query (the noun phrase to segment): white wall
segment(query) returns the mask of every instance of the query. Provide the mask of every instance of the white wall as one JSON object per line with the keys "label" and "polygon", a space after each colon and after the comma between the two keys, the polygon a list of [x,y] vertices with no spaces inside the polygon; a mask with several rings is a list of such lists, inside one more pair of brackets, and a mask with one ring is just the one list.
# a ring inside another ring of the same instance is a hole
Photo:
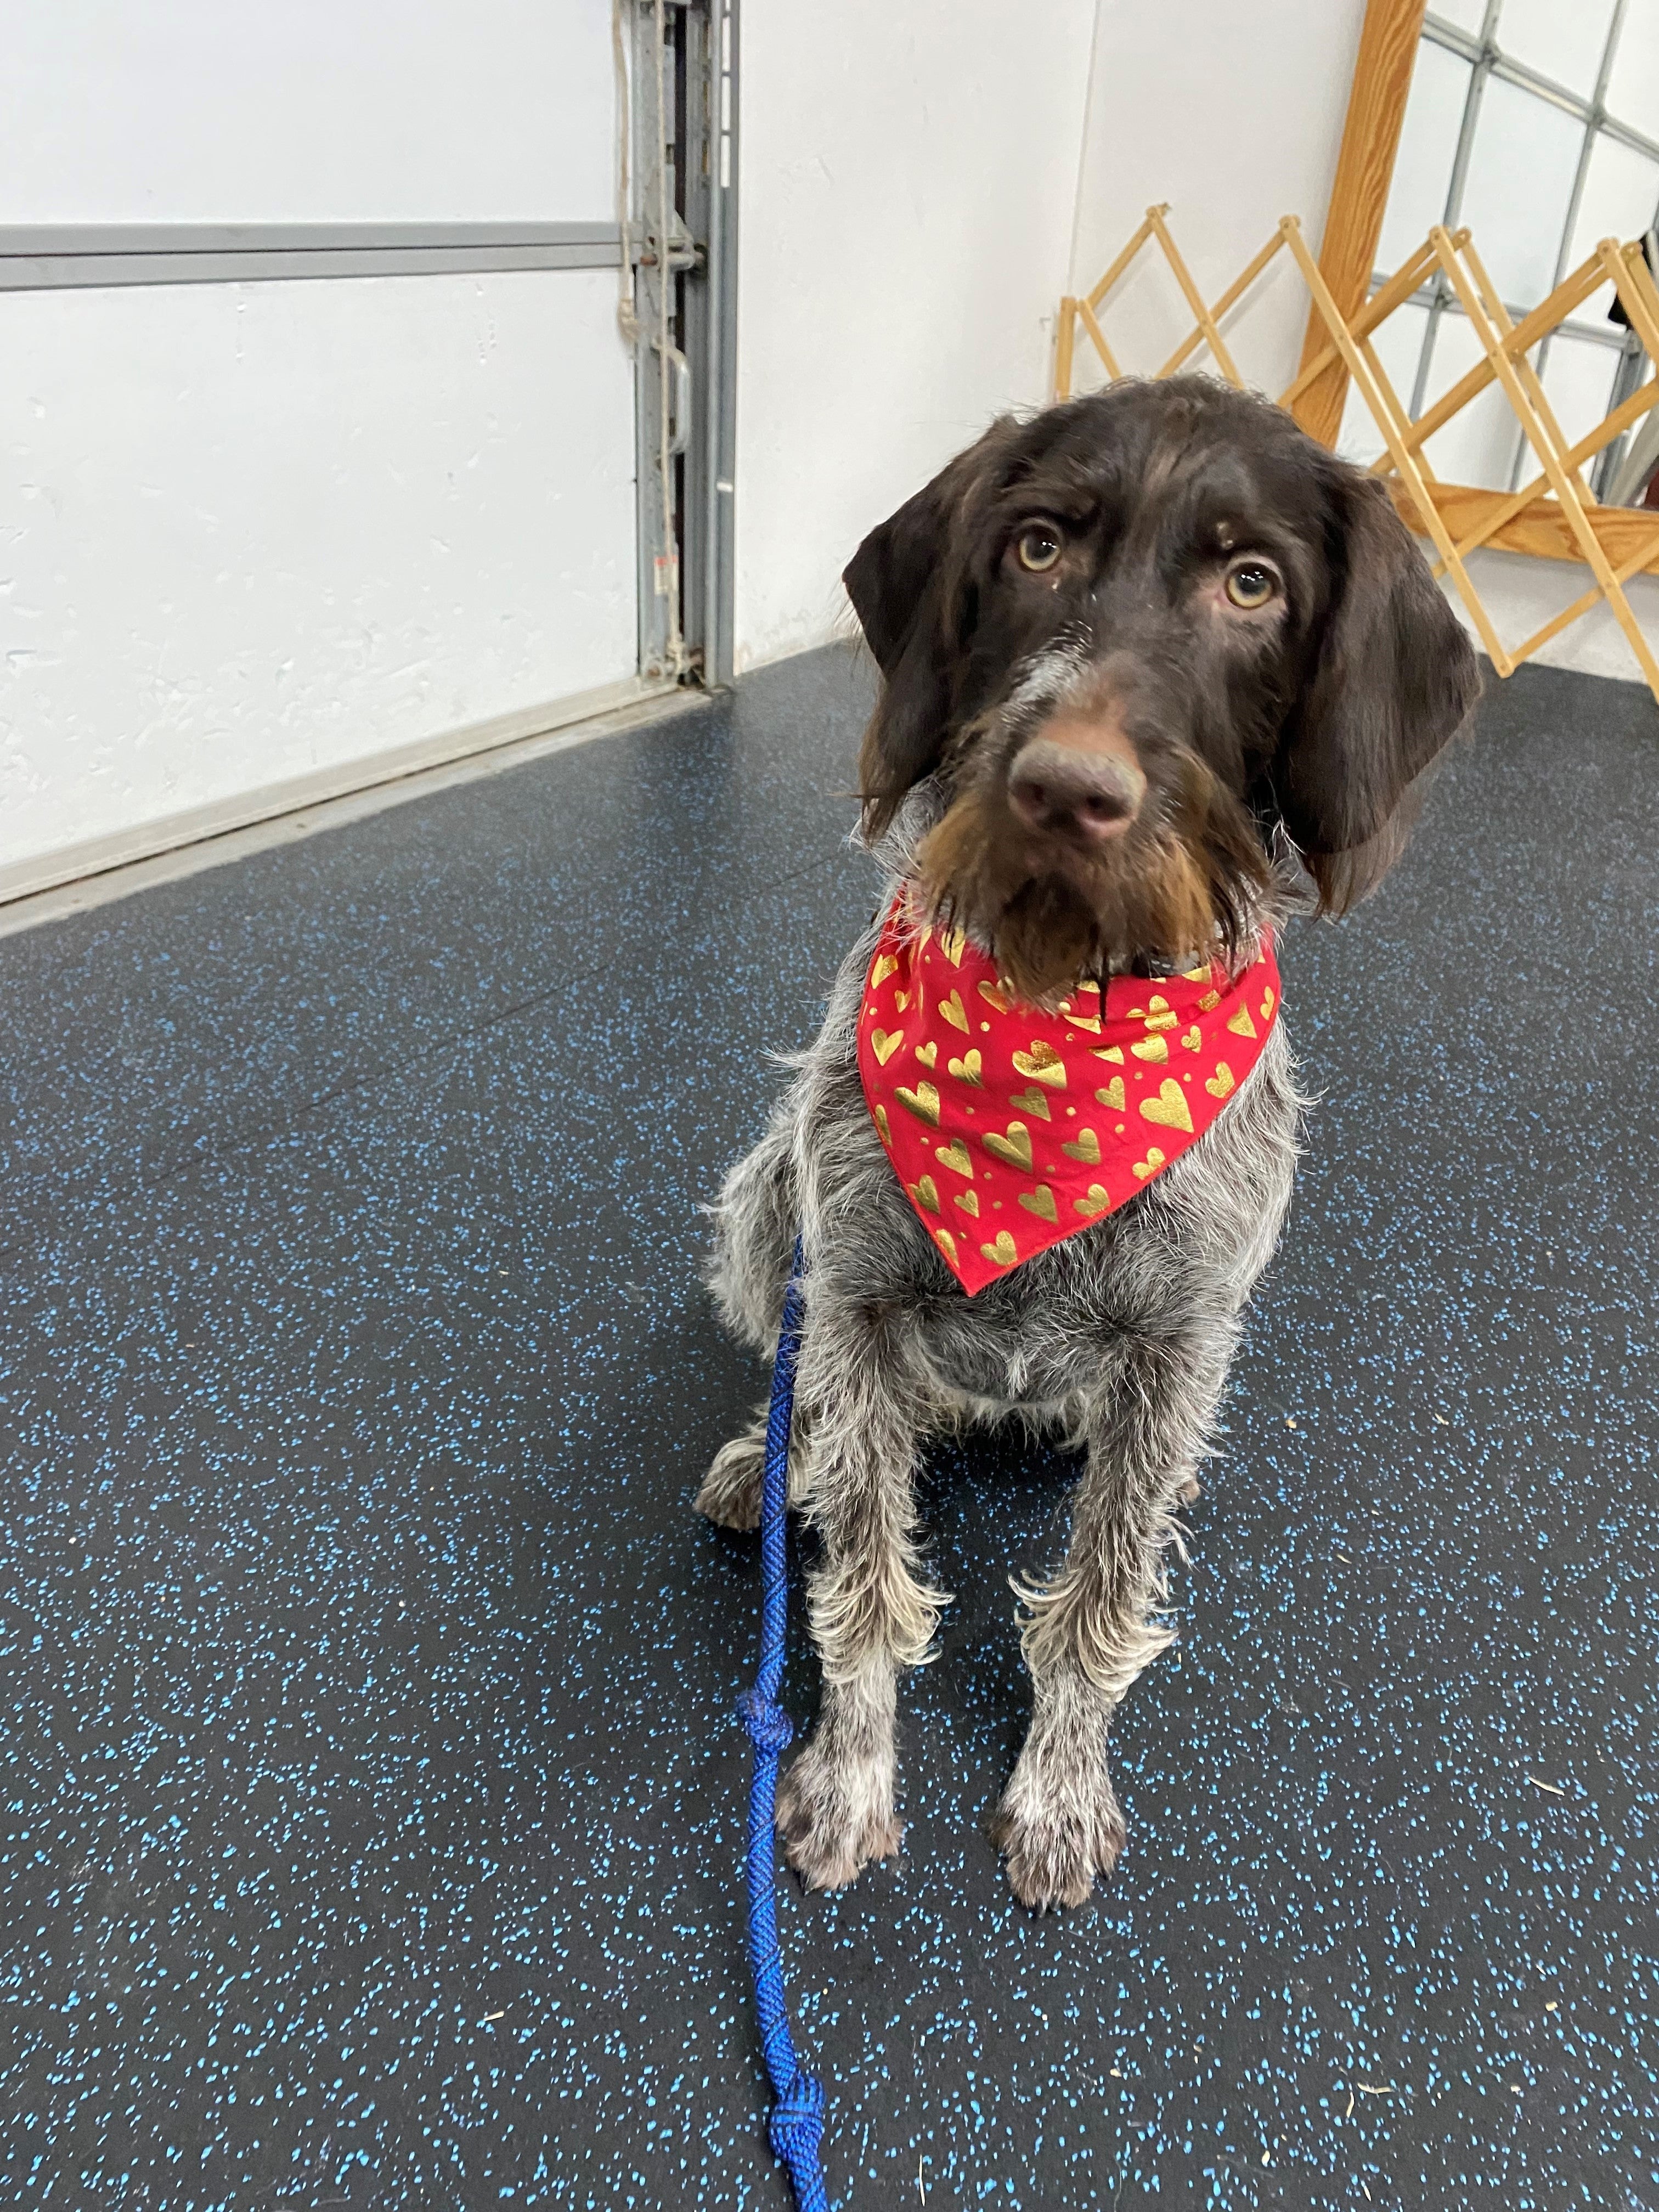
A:
{"label": "white wall", "polygon": [[[1170,228],[1206,301],[1215,299],[1268,240],[1281,215],[1297,213],[1317,255],[1341,136],[1364,12],[1364,0],[1184,0],[1179,7],[1148,6],[1144,0],[1101,0],[1072,270],[1073,290],[1086,294],[1128,239],[1152,203],[1170,203]],[[1284,252],[1224,332],[1244,379],[1276,397],[1295,374],[1310,307],[1304,286]],[[1100,308],[1104,333],[1126,373],[1146,373],[1158,367],[1192,327],[1193,318],[1155,246]],[[1079,333],[1079,389],[1104,380],[1092,349]],[[1211,368],[1206,355],[1189,365]]]}
{"label": "white wall", "polygon": [[736,645],[739,668],[823,641],[844,607],[838,576],[861,537],[1007,406],[1038,404],[1047,393],[1054,314],[1066,279],[1093,17],[1093,0],[841,0],[828,11],[757,5],[743,18],[737,453]]}

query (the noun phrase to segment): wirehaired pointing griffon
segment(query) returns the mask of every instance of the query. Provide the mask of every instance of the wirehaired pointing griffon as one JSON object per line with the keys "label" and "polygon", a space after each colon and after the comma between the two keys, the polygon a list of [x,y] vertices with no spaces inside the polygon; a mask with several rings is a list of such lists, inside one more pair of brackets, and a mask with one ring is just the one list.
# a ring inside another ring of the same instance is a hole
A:
{"label": "wirehaired pointing griffon", "polygon": [[[788,1858],[810,1886],[836,1887],[896,1848],[895,1681],[926,1653],[946,1598],[923,1572],[914,1490],[928,1436],[1014,1415],[1085,1452],[1064,1560],[1024,1598],[1032,1720],[991,1826],[1017,1897],[1035,1908],[1082,1902],[1125,1841],[1106,1752],[1113,1711],[1165,1642],[1164,1556],[1210,1433],[1247,1297],[1276,1244],[1291,1192],[1301,1110],[1279,1007],[1275,932],[1297,902],[1340,915],[1379,881],[1401,847],[1418,778],[1467,717],[1480,690],[1474,655],[1381,485],[1328,454],[1267,402],[1189,378],[1121,386],[991,429],[862,543],[844,580],[884,683],[860,753],[864,836],[893,875],[881,912],[842,964],[824,1023],[757,1146],[730,1175],[719,1203],[712,1285],[729,1326],[769,1358],[799,1231],[805,1286],[789,1492],[822,1539],[809,1604],[823,1686],[817,1728],[783,1781],[778,1815]],[[712,1520],[745,1529],[758,1521],[764,1417],[718,1454],[696,1501]]]}

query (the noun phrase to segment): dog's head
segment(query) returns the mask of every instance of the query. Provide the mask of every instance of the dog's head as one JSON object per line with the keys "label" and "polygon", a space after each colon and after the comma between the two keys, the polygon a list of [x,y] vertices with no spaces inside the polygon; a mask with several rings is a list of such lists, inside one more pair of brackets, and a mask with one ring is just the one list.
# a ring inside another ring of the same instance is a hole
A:
{"label": "dog's head", "polygon": [[1480,689],[1474,653],[1381,485],[1329,455],[1274,406],[1199,378],[1121,385],[1022,422],[1004,418],[861,544],[844,580],[884,683],[860,758],[867,835],[879,836],[912,786],[936,774],[946,808],[916,855],[920,880],[933,910],[983,941],[1023,997],[1049,1002],[1079,979],[1246,943],[1269,892],[1268,850],[1282,822],[1314,878],[1324,911],[1342,912],[1376,884],[1403,842],[1413,784],[1468,715]]}

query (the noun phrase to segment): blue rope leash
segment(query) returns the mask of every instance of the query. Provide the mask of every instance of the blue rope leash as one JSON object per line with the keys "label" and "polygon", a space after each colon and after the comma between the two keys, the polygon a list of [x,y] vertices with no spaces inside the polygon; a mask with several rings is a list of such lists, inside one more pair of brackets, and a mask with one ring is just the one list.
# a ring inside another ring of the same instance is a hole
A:
{"label": "blue rope leash", "polygon": [[775,2100],[768,2122],[771,2148],[787,2172],[798,2212],[829,2212],[818,2151],[825,2106],[824,2090],[798,2063],[789,2023],[778,1936],[775,1881],[775,1796],[779,1756],[793,1735],[788,1715],[777,1701],[785,1657],[787,1620],[786,1526],[788,1455],[802,1310],[800,1244],[798,1238],[783,1309],[768,1417],[763,1498],[762,1547],[763,1603],[760,1661],[757,1684],[738,1700],[739,1712],[755,1747],[749,1804],[746,1869],[749,1949],[765,2063]]}

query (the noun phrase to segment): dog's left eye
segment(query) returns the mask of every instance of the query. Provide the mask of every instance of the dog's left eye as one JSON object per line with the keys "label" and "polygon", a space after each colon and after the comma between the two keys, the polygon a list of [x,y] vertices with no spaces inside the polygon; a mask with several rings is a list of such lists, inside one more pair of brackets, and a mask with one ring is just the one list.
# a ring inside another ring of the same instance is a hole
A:
{"label": "dog's left eye", "polygon": [[1062,540],[1056,526],[1046,521],[1028,523],[1021,531],[1016,541],[1016,554],[1021,566],[1031,573],[1042,573],[1054,568],[1062,550]]}
{"label": "dog's left eye", "polygon": [[1257,561],[1243,561],[1228,570],[1224,586],[1227,598],[1235,606],[1246,611],[1255,611],[1267,605],[1274,596],[1278,589],[1278,578],[1272,569]]}

